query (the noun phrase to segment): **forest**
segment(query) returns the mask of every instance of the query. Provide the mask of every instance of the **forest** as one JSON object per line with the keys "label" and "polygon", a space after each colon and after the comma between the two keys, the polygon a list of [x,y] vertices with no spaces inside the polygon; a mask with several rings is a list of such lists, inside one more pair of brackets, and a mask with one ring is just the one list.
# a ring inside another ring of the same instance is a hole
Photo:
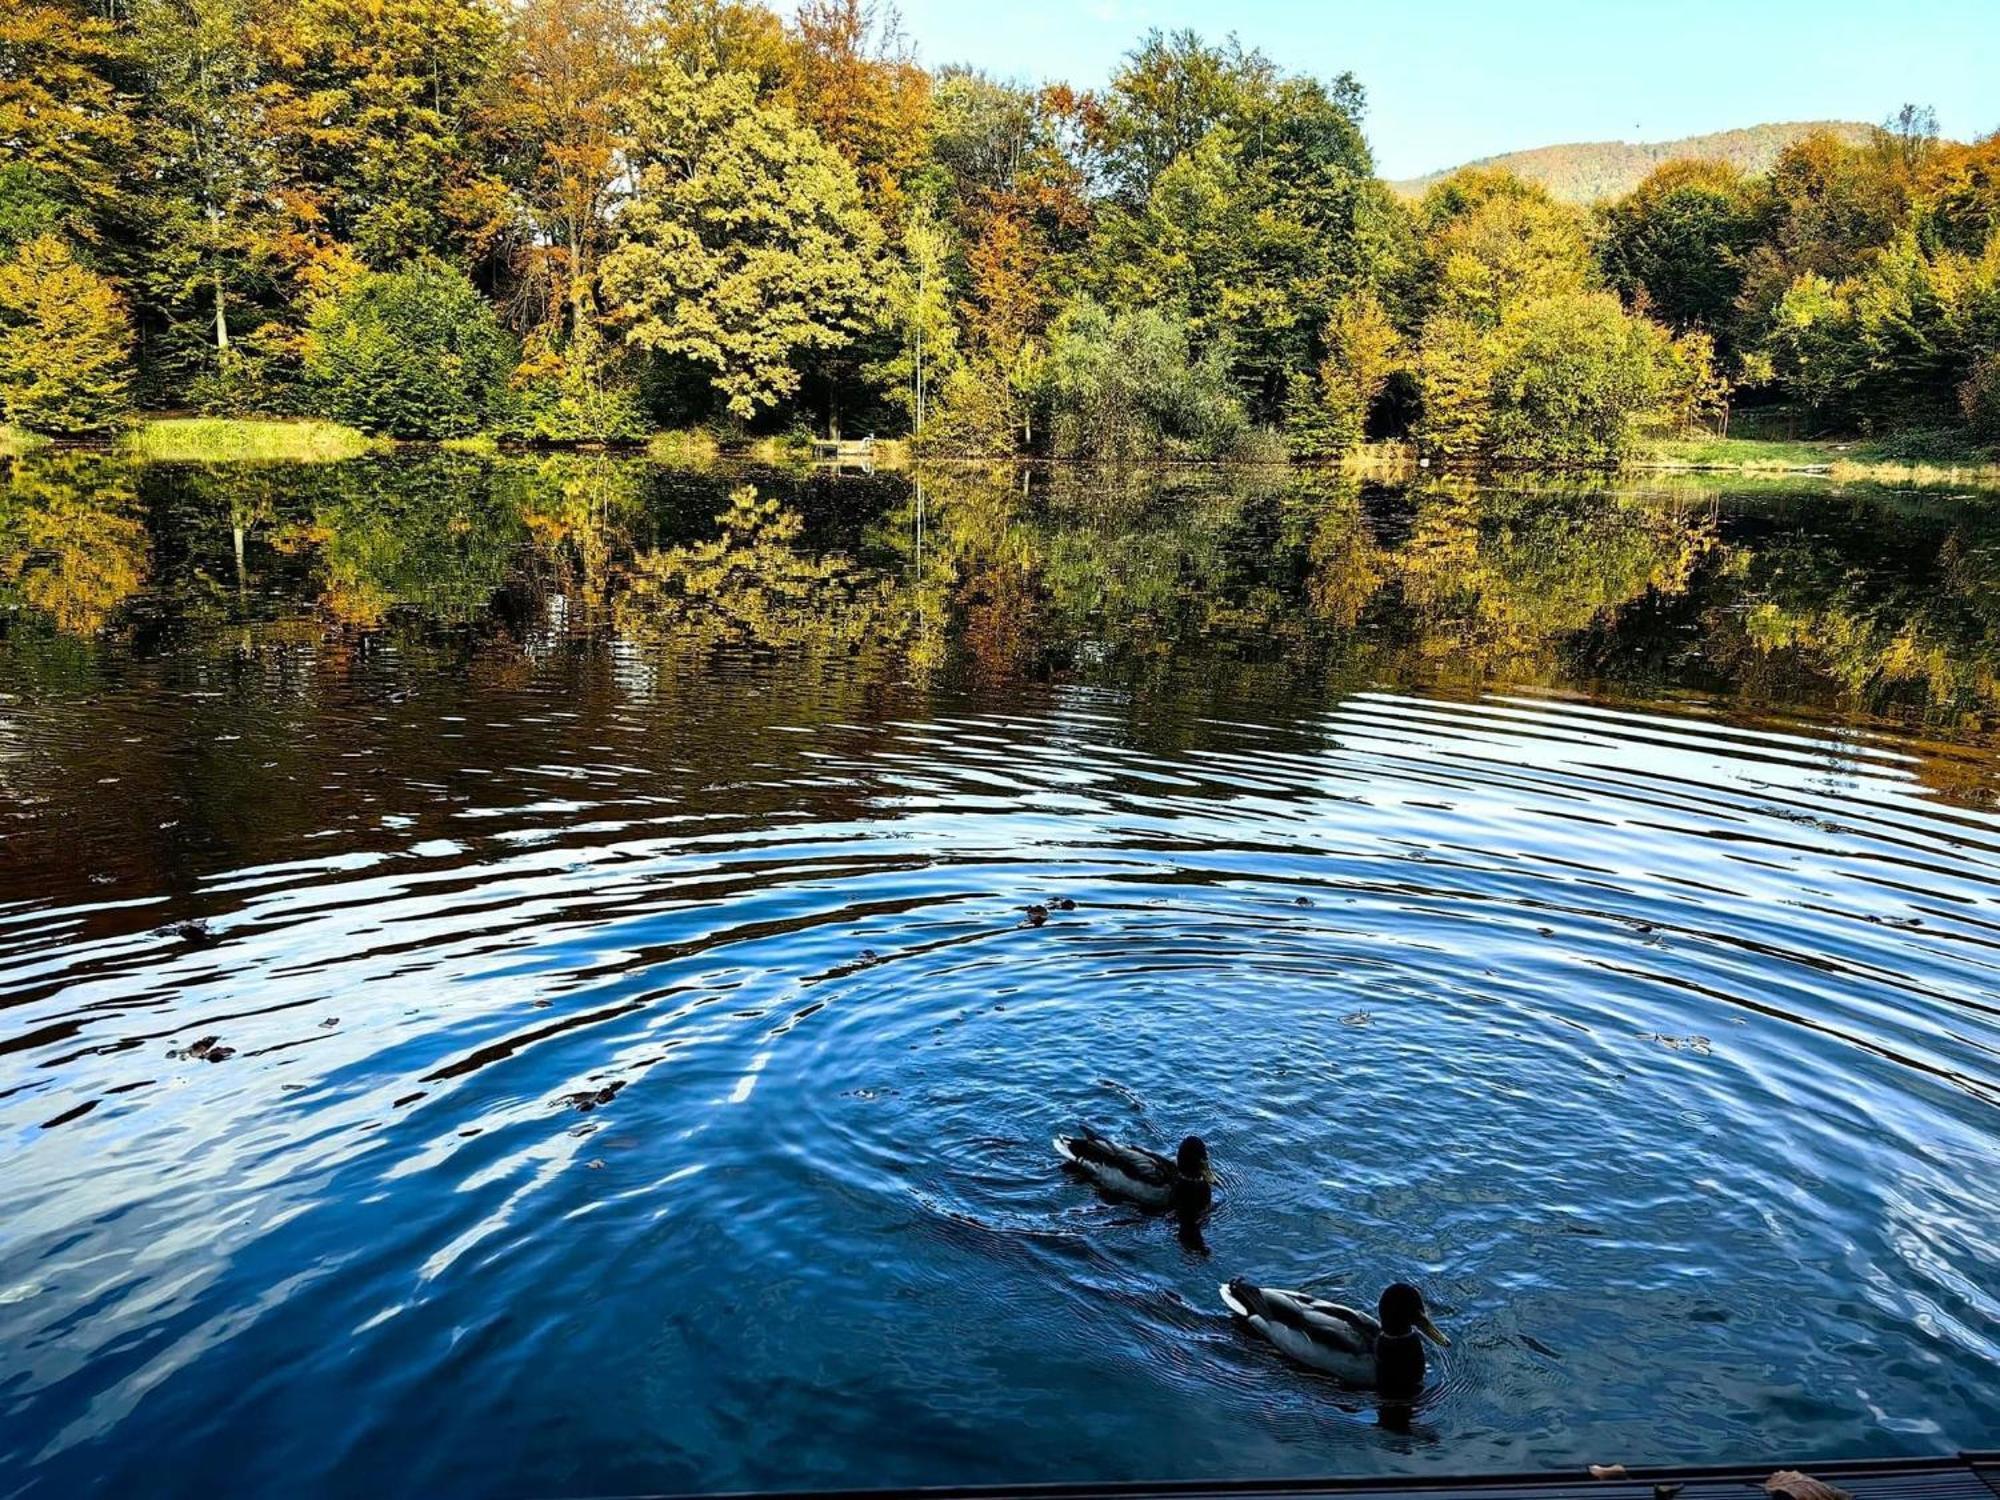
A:
{"label": "forest", "polygon": [[1725,432],[1733,413],[1781,406],[1806,434],[1931,434],[1951,443],[2000,444],[2000,131],[1972,144],[1940,139],[1929,111],[1909,105],[1866,140],[1809,134],[1755,178],[1717,161],[1668,161],[1621,199],[1577,208],[1502,170],[1467,168],[1405,199],[1375,173],[1360,79],[1298,76],[1236,40],[1149,33],[1101,86],[1022,85],[964,66],[921,66],[891,11],[860,0],[804,0],[791,15],[735,0],[14,0],[0,16],[0,413],[15,438],[103,436],[146,412],[321,418],[384,437],[617,445],[664,431],[905,435],[933,456],[1326,460],[1391,437],[1440,462],[1616,463],[1650,435]]}

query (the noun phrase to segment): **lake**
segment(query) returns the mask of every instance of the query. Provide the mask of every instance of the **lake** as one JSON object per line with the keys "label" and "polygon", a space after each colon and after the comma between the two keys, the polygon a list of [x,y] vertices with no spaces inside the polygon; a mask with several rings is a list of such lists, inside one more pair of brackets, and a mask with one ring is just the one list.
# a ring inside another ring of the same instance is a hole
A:
{"label": "lake", "polygon": [[[2000,498],[1737,481],[1362,481],[1321,474],[952,470],[923,477],[672,470],[637,460],[419,455],[311,468],[143,468],[60,452],[12,465],[0,521],[0,1495],[512,1495],[994,1481],[1380,1473],[1932,1453],[2000,1443]],[[1408,1276],[1453,1340],[1407,1415],[1289,1366],[1231,1324],[1215,1289],[1235,1274],[1363,1301]],[[1222,1181],[1200,1234],[1133,1213],[1058,1172],[1048,1138],[1082,1121],[1155,1147],[1205,1134]]]}

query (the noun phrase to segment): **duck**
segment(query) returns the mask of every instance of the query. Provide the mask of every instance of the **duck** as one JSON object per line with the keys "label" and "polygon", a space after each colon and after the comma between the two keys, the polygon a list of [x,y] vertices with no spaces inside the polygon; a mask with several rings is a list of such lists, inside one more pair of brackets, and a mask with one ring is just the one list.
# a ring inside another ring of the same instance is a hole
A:
{"label": "duck", "polygon": [[1222,1301],[1239,1317],[1291,1359],[1330,1374],[1346,1385],[1408,1400],[1423,1388],[1426,1360],[1420,1335],[1443,1348],[1450,1342],[1429,1318],[1421,1291],[1407,1282],[1396,1282],[1381,1292],[1376,1316],[1294,1290],[1262,1287],[1239,1277],[1220,1287]]}
{"label": "duck", "polygon": [[1186,1136],[1172,1158],[1141,1147],[1120,1144],[1087,1127],[1077,1134],[1053,1137],[1055,1152],[1105,1191],[1154,1209],[1174,1208],[1184,1213],[1205,1210],[1210,1200],[1215,1179],[1206,1144],[1198,1135]]}

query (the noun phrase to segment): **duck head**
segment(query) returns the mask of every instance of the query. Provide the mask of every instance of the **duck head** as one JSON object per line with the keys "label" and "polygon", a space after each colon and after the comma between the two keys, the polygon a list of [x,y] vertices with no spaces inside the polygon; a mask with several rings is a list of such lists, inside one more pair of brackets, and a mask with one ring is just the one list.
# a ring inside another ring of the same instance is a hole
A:
{"label": "duck head", "polygon": [[1385,1396],[1398,1399],[1413,1399],[1423,1389],[1426,1361],[1419,1334],[1443,1347],[1449,1342],[1429,1319],[1421,1293],[1414,1286],[1399,1282],[1385,1289],[1377,1305],[1381,1329],[1375,1348],[1377,1388]]}
{"label": "duck head", "polygon": [[1191,1135],[1182,1141],[1176,1155],[1177,1173],[1181,1180],[1206,1186],[1211,1185],[1215,1180],[1209,1157],[1208,1148],[1200,1137]]}
{"label": "duck head", "polygon": [[1378,1302],[1378,1316],[1384,1337],[1397,1338],[1419,1333],[1440,1347],[1449,1346],[1449,1339],[1429,1320],[1423,1295],[1415,1286],[1399,1281],[1385,1289]]}

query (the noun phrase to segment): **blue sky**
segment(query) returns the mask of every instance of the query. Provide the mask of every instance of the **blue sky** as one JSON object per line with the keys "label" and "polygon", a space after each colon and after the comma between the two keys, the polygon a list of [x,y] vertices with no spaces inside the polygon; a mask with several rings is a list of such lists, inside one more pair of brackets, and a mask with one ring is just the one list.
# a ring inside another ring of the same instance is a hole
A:
{"label": "blue sky", "polygon": [[1935,105],[1945,133],[1966,138],[2000,128],[2000,0],[1697,0],[1639,5],[1613,0],[1391,0],[1370,4],[1329,0],[900,0],[904,25],[927,65],[971,60],[1004,77],[1097,85],[1145,30],[1190,26],[1213,38],[1233,31],[1293,71],[1331,74],[1351,69],[1369,90],[1369,133],[1384,175],[1405,176],[1508,150],[1589,139],[1655,140],[1755,123],[1824,118],[1881,121],[1907,100]]}

